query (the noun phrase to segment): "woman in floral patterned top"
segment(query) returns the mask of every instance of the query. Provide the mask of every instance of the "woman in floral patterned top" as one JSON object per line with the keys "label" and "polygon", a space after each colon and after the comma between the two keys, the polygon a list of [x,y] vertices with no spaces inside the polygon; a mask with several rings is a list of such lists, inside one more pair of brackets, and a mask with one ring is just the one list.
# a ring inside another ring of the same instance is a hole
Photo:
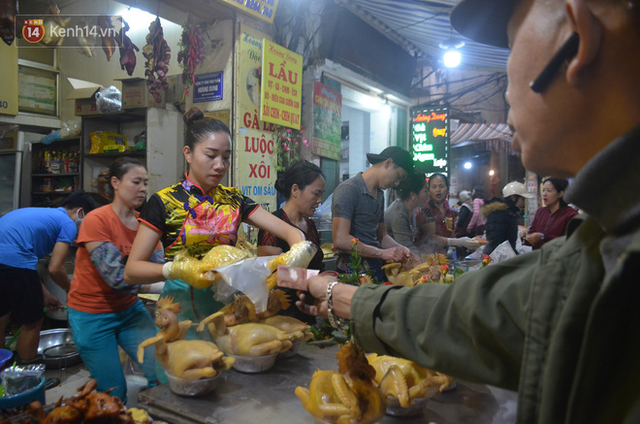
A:
{"label": "woman in floral patterned top", "polygon": [[[185,113],[185,145],[183,149],[184,156],[189,165],[189,169],[183,181],[161,190],[151,197],[140,216],[140,227],[132,248],[125,271],[125,279],[130,285],[166,280],[163,295],[175,296],[174,301],[183,305],[178,319],[197,322],[218,310],[223,305],[213,300],[211,288],[197,289],[172,275],[171,264],[159,265],[149,262],[154,247],[160,240],[164,249],[166,261],[172,261],[177,253],[186,249],[191,256],[201,258],[213,247],[221,244],[236,245],[239,224],[246,222],[270,232],[292,244],[305,239],[300,230],[278,219],[260,207],[251,199],[243,195],[239,189],[220,185],[230,166],[231,150],[231,138],[229,129],[223,122],[212,118],[205,118],[203,112],[194,107]],[[195,337],[195,333],[191,331],[190,338]]]}

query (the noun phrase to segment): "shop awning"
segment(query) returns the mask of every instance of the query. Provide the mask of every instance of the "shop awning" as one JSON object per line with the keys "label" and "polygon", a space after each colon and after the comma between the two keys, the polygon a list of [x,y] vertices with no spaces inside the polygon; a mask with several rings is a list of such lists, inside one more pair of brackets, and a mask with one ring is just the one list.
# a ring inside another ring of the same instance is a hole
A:
{"label": "shop awning", "polygon": [[[396,34],[412,44],[424,53],[434,58],[439,58],[443,51],[439,46],[442,41],[457,34],[452,28],[449,22],[449,14],[451,10],[459,0],[362,0],[334,0],[339,4],[347,7],[375,28],[388,36]],[[505,71],[509,50],[481,44],[457,35],[465,40],[466,44],[461,50],[463,57],[463,66],[471,66],[494,70]]]}
{"label": "shop awning", "polygon": [[451,147],[461,146],[467,144],[482,144],[479,147],[496,152],[507,153],[513,155],[519,155],[512,149],[512,133],[508,125],[503,123],[497,124],[475,124],[465,123],[459,125],[455,132],[453,132],[450,141]]}

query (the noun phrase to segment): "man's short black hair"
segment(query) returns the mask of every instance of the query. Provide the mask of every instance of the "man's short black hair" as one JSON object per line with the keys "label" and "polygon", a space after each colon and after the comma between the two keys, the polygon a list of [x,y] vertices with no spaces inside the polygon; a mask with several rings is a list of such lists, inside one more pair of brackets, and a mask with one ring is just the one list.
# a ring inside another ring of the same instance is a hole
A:
{"label": "man's short black hair", "polygon": [[96,208],[96,203],[92,196],[82,190],[76,190],[67,197],[64,201],[61,206],[69,210],[79,207],[83,208],[85,214]]}

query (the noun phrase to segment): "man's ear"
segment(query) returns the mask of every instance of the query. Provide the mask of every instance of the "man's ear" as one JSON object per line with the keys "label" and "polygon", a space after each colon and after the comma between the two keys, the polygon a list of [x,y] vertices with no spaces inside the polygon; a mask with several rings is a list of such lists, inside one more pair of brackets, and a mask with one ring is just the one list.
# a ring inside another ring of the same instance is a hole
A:
{"label": "man's ear", "polygon": [[392,158],[389,158],[384,161],[385,168],[393,167],[394,162]]}
{"label": "man's ear", "polygon": [[580,40],[577,54],[569,63],[566,73],[567,82],[572,85],[578,85],[584,72],[593,62],[597,56],[602,45],[603,29],[602,23],[599,20],[592,12],[585,0],[565,0],[565,6],[567,18],[573,31],[579,34]]}

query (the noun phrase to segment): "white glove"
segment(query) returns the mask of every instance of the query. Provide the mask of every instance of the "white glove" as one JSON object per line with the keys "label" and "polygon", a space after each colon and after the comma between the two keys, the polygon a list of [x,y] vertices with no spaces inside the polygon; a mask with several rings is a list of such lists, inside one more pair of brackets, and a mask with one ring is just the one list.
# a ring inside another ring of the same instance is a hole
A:
{"label": "white glove", "polygon": [[476,241],[468,237],[463,237],[459,238],[451,238],[447,239],[447,245],[449,246],[464,247],[468,249],[477,249],[479,246],[479,242]]}

